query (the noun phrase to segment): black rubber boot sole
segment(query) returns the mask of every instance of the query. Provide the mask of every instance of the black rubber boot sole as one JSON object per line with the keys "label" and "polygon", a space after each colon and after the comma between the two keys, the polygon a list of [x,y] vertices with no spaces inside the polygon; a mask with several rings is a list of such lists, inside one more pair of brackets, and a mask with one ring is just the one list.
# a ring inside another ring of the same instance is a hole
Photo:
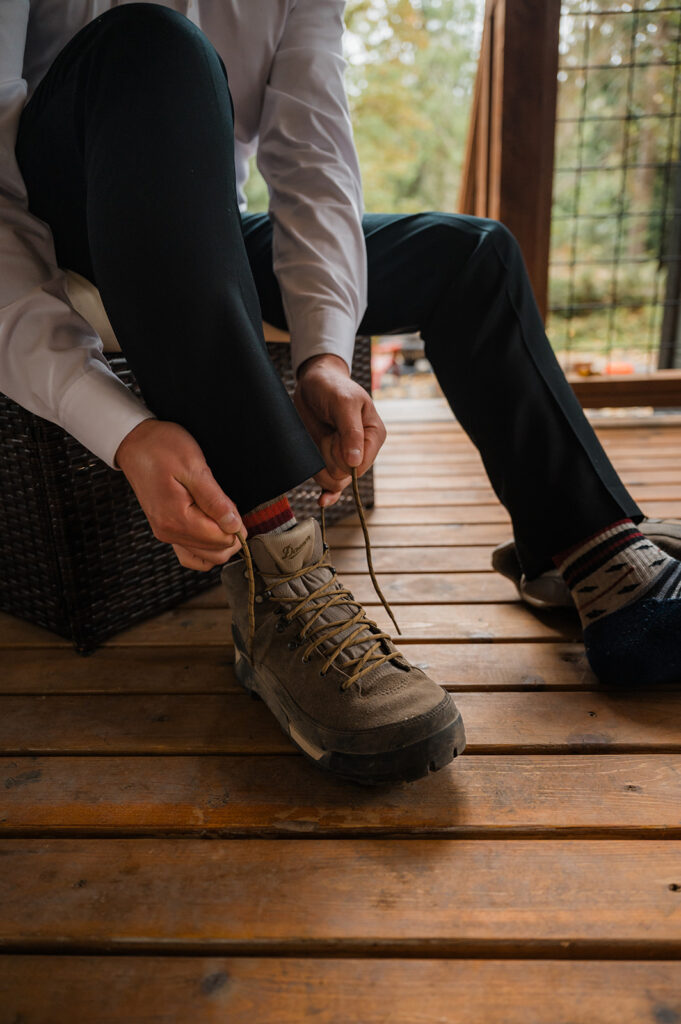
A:
{"label": "black rubber boot sole", "polygon": [[364,785],[375,785],[415,781],[445,767],[464,750],[466,741],[463,721],[457,709],[455,718],[441,729],[409,745],[377,753],[364,753],[325,749],[302,736],[288,714],[283,701],[270,691],[261,692],[258,678],[247,658],[237,647],[236,652],[235,672],[237,680],[252,696],[263,700],[278,721],[282,730],[312,764],[343,779]]}

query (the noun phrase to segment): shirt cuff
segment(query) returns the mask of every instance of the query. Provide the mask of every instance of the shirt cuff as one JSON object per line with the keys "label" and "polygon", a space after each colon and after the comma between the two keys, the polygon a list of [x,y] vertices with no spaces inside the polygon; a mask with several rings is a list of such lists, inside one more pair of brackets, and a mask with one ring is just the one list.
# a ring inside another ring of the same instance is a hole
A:
{"label": "shirt cuff", "polygon": [[329,308],[307,315],[303,327],[296,326],[291,329],[291,359],[294,376],[303,362],[313,356],[325,354],[333,354],[343,359],[351,370],[357,327],[353,319],[346,314]]}
{"label": "shirt cuff", "polygon": [[62,399],[59,412],[59,424],[70,434],[113,469],[120,470],[115,463],[115,454],[123,438],[143,420],[155,416],[134,393],[103,363],[93,362],[88,370],[71,386]]}

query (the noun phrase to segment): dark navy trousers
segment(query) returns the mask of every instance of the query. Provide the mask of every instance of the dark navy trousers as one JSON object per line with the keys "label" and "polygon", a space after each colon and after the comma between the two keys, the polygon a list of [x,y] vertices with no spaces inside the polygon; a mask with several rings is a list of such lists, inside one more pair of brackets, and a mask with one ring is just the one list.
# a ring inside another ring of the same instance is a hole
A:
{"label": "dark navy trousers", "polygon": [[[16,148],[32,211],[51,226],[59,265],[80,272],[98,286],[110,320],[148,406],[158,417],[182,424],[199,442],[218,482],[242,512],[287,490],[321,469],[322,460],[270,363],[262,336],[261,319],[286,328],[280,292],[272,269],[271,224],[267,215],[239,215],[235,189],[232,106],[225,67],[206,36],[182,16],[157,5],[134,4],[112,9],[86,26],[62,49],[23,112]],[[359,333],[421,332],[428,357],[453,412],[480,451],[493,488],[510,513],[522,564],[529,577],[547,569],[552,555],[618,519],[642,517],[604,453],[558,365],[544,331],[518,245],[506,228],[494,221],[440,213],[367,215],[363,222],[368,258],[368,306]]]}

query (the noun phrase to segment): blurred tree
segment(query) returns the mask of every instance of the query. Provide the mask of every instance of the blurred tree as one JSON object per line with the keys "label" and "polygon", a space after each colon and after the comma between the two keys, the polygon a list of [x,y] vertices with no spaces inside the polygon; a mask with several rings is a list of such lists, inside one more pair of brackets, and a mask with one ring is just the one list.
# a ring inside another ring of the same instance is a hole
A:
{"label": "blurred tree", "polygon": [[346,11],[349,99],[363,176],[367,209],[412,212],[428,208],[455,210],[473,85],[478,58],[481,0],[350,0]]}
{"label": "blurred tree", "polygon": [[[370,211],[414,212],[428,208],[455,210],[473,85],[478,55],[483,0],[349,0],[346,10],[345,50],[349,64],[346,81],[357,147],[362,171],[366,208]],[[259,175],[252,172],[247,191],[250,210],[267,209],[267,190]]]}
{"label": "blurred tree", "polygon": [[[552,235],[551,302],[565,319],[567,345],[591,345],[596,336],[605,348],[635,333],[652,347],[662,286],[658,258],[664,249],[665,220],[669,220],[681,131],[681,0],[562,0],[556,165]],[[346,11],[347,86],[368,211],[411,212],[427,209],[455,211],[480,42],[484,0],[348,0]],[[267,208],[267,189],[259,175],[253,174],[247,187],[250,209]],[[625,305],[639,319],[623,319],[621,329],[609,307]]]}

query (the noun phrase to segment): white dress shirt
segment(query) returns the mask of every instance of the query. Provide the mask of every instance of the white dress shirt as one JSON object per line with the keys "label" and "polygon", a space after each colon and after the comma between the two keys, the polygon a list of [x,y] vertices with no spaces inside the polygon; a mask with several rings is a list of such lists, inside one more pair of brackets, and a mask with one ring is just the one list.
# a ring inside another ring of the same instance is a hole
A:
{"label": "white dress shirt", "polygon": [[[164,4],[187,16],[204,30],[226,63],[235,111],[235,159],[241,209],[250,155],[257,151],[258,165],[268,185],[274,233],[274,268],[280,285],[291,336],[294,369],[313,354],[334,353],[351,363],[355,334],[366,305],[366,256],[361,224],[362,205],[360,177],[343,82],[342,32],[344,0],[164,0]],[[62,47],[84,24],[120,3],[111,0],[0,0],[0,390],[29,410],[57,423],[112,467],[119,442],[151,412],[117,379],[103,356],[101,338],[69,302],[63,269],[57,266],[50,227],[28,212],[25,186],[13,155],[18,123],[24,105]]]}

